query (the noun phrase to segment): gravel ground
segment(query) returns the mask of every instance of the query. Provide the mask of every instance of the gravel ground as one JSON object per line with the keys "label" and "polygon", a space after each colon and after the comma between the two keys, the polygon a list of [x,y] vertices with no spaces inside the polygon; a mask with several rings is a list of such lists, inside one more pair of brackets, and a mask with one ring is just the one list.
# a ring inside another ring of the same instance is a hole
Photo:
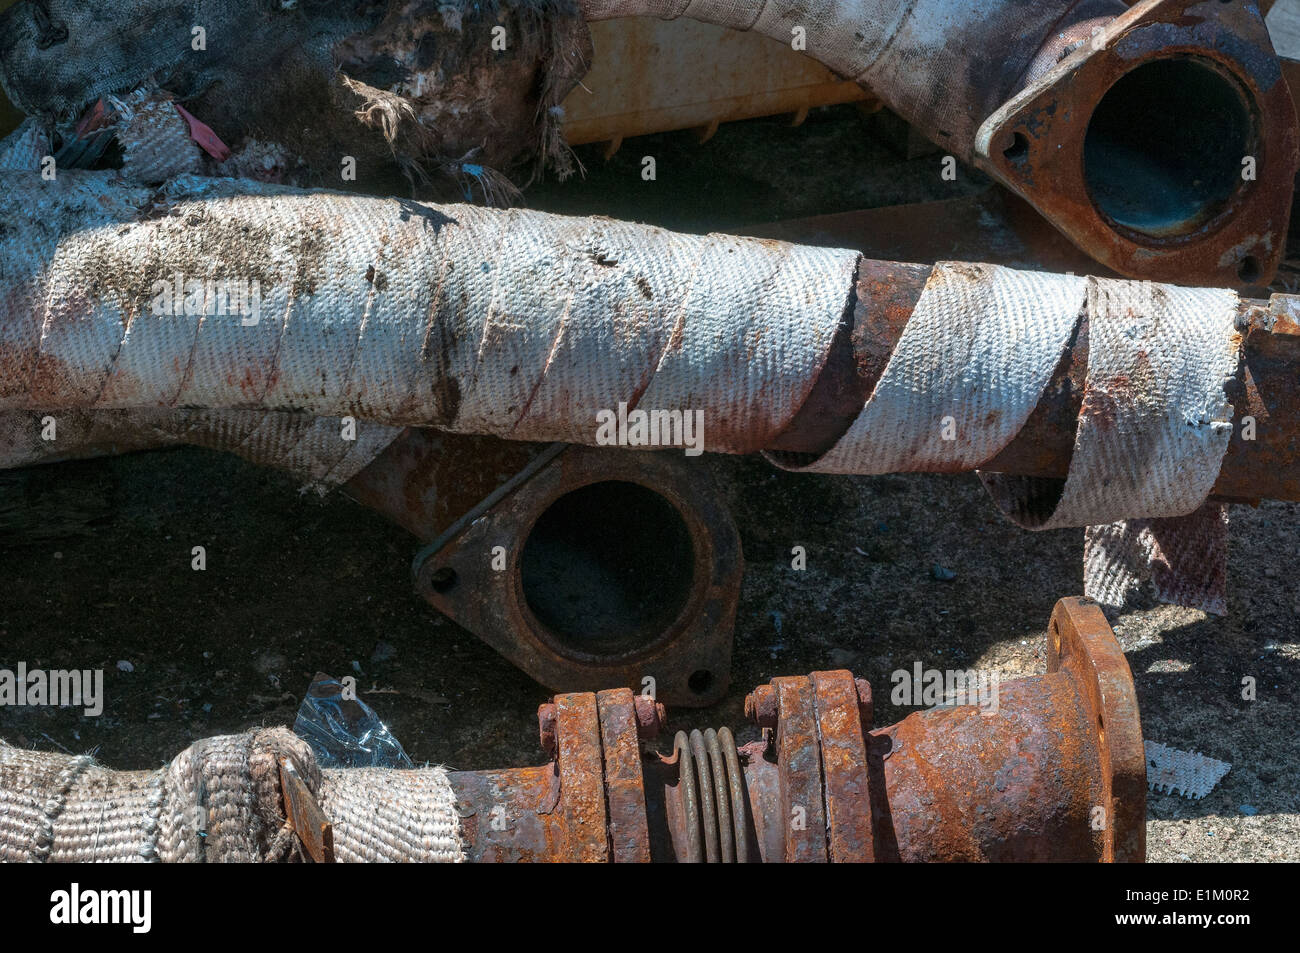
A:
{"label": "gravel ground", "polygon": [[[116,768],[154,767],[199,736],[290,722],[314,672],[356,673],[364,693],[414,758],[470,769],[539,763],[534,710],[549,693],[414,596],[407,575],[415,540],[340,494],[319,501],[287,478],[217,454],[186,449],[0,475],[0,505],[22,500],[24,532],[0,530],[0,666],[104,668],[108,705],[99,719],[60,709],[0,709],[0,738],[46,750],[93,751]],[[741,723],[744,692],[776,675],[846,667],[884,687],[891,671],[918,661],[937,668],[986,667],[1014,677],[1044,671],[1045,626],[1056,599],[1081,591],[1081,531],[1026,534],[1001,519],[973,477],[836,478],[778,473],[760,460],[704,457],[729,498],[742,535],[747,566],[736,630],[736,662],[728,698],[710,710],[673,712],[671,728]],[[1150,860],[1279,860],[1300,857],[1300,739],[1297,735],[1300,616],[1294,504],[1234,508],[1229,617],[1151,605],[1126,613],[1115,625],[1136,679],[1145,737],[1228,761],[1233,769],[1202,802],[1152,794],[1147,809]],[[884,120],[832,109],[796,131],[769,120],[725,127],[704,148],[679,135],[630,142],[609,165],[586,150],[589,178],[581,184],[543,186],[530,196],[536,207],[574,212],[597,211],[696,231],[934,197],[981,186],[973,174],[937,193],[937,164],[927,158],[905,162],[888,148]],[[654,153],[660,162],[657,183],[641,183],[639,156]],[[808,548],[808,571],[791,572],[788,554],[795,544]],[[192,572],[189,553],[195,544],[207,547],[208,570]],[[908,713],[878,702],[877,723],[886,724]],[[1241,697],[1246,675],[1256,680],[1256,699]],[[934,579],[935,564],[956,574],[949,582]]]}

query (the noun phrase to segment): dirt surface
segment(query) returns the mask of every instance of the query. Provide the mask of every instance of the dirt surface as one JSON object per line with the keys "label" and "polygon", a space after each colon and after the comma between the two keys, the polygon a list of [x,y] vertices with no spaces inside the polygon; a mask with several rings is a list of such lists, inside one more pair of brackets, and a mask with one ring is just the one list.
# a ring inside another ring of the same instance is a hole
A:
{"label": "dirt surface", "polygon": [[[178,450],[0,474],[0,667],[103,668],[107,710],[96,719],[65,708],[0,708],[0,738],[45,750],[92,751],[115,768],[158,766],[197,737],[291,721],[315,671],[352,675],[414,759],[470,769],[540,763],[534,711],[550,694],[413,595],[408,571],[416,540],[340,494],[319,500],[282,475],[206,451]],[[1028,534],[1003,521],[973,477],[844,478],[787,474],[756,459],[702,457],[729,497],[742,536],[747,568],[736,629],[736,660],[728,699],[711,709],[673,712],[671,728],[740,725],[744,692],[776,675],[846,667],[876,684],[879,725],[908,714],[888,705],[889,674],[919,661],[934,668],[992,668],[1009,677],[1043,672],[1046,624],[1056,599],[1081,591],[1082,531]],[[1166,607],[1139,608],[1116,623],[1136,679],[1145,737],[1231,762],[1232,770],[1205,801],[1151,795],[1147,851],[1150,860],[1279,860],[1300,858],[1300,692],[1300,590],[1295,573],[1297,506],[1235,507],[1228,618]],[[634,140],[608,165],[586,149],[587,182],[544,186],[530,195],[533,206],[575,213],[591,211],[697,231],[941,196],[936,159],[903,160],[890,148],[884,120],[841,109],[824,112],[798,130],[773,120],[727,126],[705,147],[683,134]],[[658,181],[642,182],[640,158],[658,156]],[[5,530],[5,506],[21,509],[23,531]],[[807,547],[807,571],[792,570],[790,550]],[[207,570],[191,569],[192,547],[206,547]],[[1256,700],[1242,698],[1243,677],[1256,679]],[[949,190],[981,185],[966,172]]]}

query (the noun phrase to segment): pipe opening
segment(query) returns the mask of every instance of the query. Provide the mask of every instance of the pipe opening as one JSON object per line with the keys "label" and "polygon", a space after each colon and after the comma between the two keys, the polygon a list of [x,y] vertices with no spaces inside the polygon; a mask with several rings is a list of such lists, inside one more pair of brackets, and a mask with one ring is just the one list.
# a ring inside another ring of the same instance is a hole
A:
{"label": "pipe opening", "polygon": [[1189,233],[1219,214],[1243,186],[1243,160],[1254,153],[1255,125],[1249,104],[1238,82],[1211,66],[1190,57],[1150,62],[1127,73],[1110,88],[1097,105],[1090,120],[1084,144],[1084,176],[1092,201],[1101,213],[1119,225],[1150,237],[1170,237]]}
{"label": "pipe opening", "polygon": [[668,629],[684,609],[693,587],[695,547],[681,514],[665,497],[643,486],[625,481],[606,481],[582,487],[559,498],[539,516],[525,543],[521,561],[521,585],[528,607],[562,647],[580,657],[623,655],[649,645]]}

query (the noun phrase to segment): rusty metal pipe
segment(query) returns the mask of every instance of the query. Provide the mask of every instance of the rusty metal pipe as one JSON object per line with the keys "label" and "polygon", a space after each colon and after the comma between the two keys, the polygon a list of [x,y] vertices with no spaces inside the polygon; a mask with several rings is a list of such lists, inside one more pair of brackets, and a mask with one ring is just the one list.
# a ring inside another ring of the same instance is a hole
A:
{"label": "rusty metal pipe", "polygon": [[1001,0],[975,4],[945,0],[855,0],[845,3],[715,3],[684,0],[583,0],[583,11],[590,21],[628,15],[683,16],[743,30],[752,29],[798,49],[867,88],[939,146],[982,169],[1023,197],[1093,258],[1123,275],[1197,285],[1258,286],[1272,278],[1284,252],[1294,178],[1300,163],[1295,109],[1257,4],[1210,0],[1142,0],[1130,8],[1120,0]]}
{"label": "rusty metal pipe", "polygon": [[[1240,328],[1243,337],[1241,374],[1229,393],[1237,422],[1251,417],[1258,423],[1252,442],[1241,427],[1235,428],[1214,492],[1218,499],[1240,501],[1267,499],[1300,500],[1300,325],[1295,298],[1275,295],[1269,302],[1244,300]],[[767,444],[748,448],[820,455],[833,445],[861,411],[902,334],[930,274],[930,266],[862,260],[851,306],[807,400],[785,429]],[[0,414],[0,462],[13,467],[186,443],[228,448],[191,424],[143,429],[133,425],[132,411],[83,411],[58,415],[65,434],[55,444],[38,440],[40,415]],[[454,481],[434,474],[429,467],[443,468],[465,482],[465,499],[474,502],[487,492],[457,468],[454,458],[438,461],[429,450],[438,439],[414,428],[348,485],[350,491],[426,541],[445,528],[455,507],[450,496],[437,497],[437,513],[419,495],[432,486],[453,487]],[[1088,364],[1087,316],[1027,423],[1016,438],[982,469],[1019,476],[1062,478],[1068,472]],[[500,449],[517,463],[536,451],[509,443]]]}
{"label": "rusty metal pipe", "polygon": [[[1300,305],[1294,296],[1275,295],[1270,301],[1243,300],[1238,327],[1243,337],[1241,371],[1229,390],[1236,421],[1256,420],[1254,431],[1236,426],[1213,493],[1218,500],[1246,502],[1263,499],[1300,500]],[[832,446],[854,419],[875,387],[929,278],[930,267],[863,260],[860,269],[852,315],[841,330],[818,382],[798,415],[768,449],[820,455]],[[1089,350],[1087,315],[1023,430],[983,470],[1023,476],[1065,478],[1073,452],[1076,425],[1083,402]]]}
{"label": "rusty metal pipe", "polygon": [[[1258,423],[1255,442],[1244,438],[1242,428],[1235,428],[1215,489],[1218,499],[1300,501],[1300,322],[1294,297],[1276,294],[1269,302],[1247,299],[1242,308],[1243,369],[1230,394],[1237,421],[1252,416]],[[839,439],[870,396],[930,276],[931,267],[865,260],[861,265],[852,310],[807,401],[785,431],[761,449],[821,454]],[[538,450],[535,444],[496,441],[493,458],[480,467],[463,467],[458,455],[437,452],[452,435],[412,427],[346,485],[349,493],[427,542],[497,485],[497,473],[517,471]],[[1078,334],[1020,435],[982,469],[1018,476],[1065,477],[1074,449],[1075,424],[1082,406],[1088,362],[1088,330],[1085,316]],[[229,450],[194,428],[141,432],[129,411],[77,412],[66,436],[56,443],[31,442],[32,452],[0,454],[14,466],[190,443]],[[473,445],[472,455],[487,454],[482,441]]]}
{"label": "rusty metal pipe", "polygon": [[1146,762],[1132,679],[1123,653],[1096,604],[1067,598],[1057,604],[1050,625],[1046,674],[1010,682],[966,681],[964,693],[885,728],[874,729],[871,687],[844,670],[775,679],[747,699],[746,713],[763,731],[763,739],[738,748],[728,729],[677,733],[670,756],[642,747],[665,729],[664,706],[627,689],[557,696],[539,708],[540,741],[550,760],[542,766],[490,771],[322,767],[310,743],[281,727],[198,740],[157,771],[111,771],[87,756],[46,754],[0,745],[0,858],[30,862],[91,861],[236,862],[312,859],[316,861],[587,862],[1141,861],[1144,857]]}
{"label": "rusty metal pipe", "polygon": [[1080,24],[1104,23],[1127,11],[1123,0],[987,0],[978,4],[956,0],[851,0],[835,2],[717,2],[682,0],[581,0],[582,11],[588,22],[631,16],[684,17],[734,29],[752,30],[798,50],[869,90],[928,137],[969,162],[980,123],[1021,89],[1040,57]]}
{"label": "rusty metal pipe", "polygon": [[932,708],[885,728],[873,729],[871,687],[844,671],[775,679],[747,699],[747,713],[763,731],[765,739],[736,749],[728,731],[679,732],[669,755],[641,750],[663,727],[663,710],[626,690],[557,697],[538,711],[543,745],[554,760],[549,765],[512,770],[451,773],[467,860],[482,862],[557,861],[609,862],[1134,861],[1144,860],[1145,766],[1140,721],[1129,668],[1101,610],[1084,599],[1060,600],[1050,626],[1047,674],[1002,685],[995,714],[970,706]]}

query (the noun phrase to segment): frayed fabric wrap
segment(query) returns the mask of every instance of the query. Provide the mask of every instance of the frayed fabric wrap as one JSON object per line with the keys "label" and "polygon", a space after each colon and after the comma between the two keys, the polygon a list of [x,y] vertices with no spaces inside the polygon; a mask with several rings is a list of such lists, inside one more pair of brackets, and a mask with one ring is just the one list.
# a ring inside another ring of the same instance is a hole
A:
{"label": "frayed fabric wrap", "polygon": [[1214,615],[1226,615],[1226,584],[1229,518],[1226,504],[1207,503],[1188,516],[1126,521],[1088,527],[1085,533],[1085,594],[1108,607],[1120,609],[1143,583],[1150,581],[1158,601],[1197,609]]}
{"label": "frayed fabric wrap", "polygon": [[199,740],[157,771],[111,771],[89,757],[39,753],[0,744],[0,862],[96,862],[239,863],[293,860],[298,856],[285,822],[279,776],[279,758],[288,758],[333,823],[336,859],[346,861],[459,862],[464,859],[454,796],[444,770],[319,769],[309,745],[283,727]]}
{"label": "frayed fabric wrap", "polygon": [[[62,174],[56,184],[18,173],[0,200],[0,220],[14,222],[0,247],[0,425],[26,414],[140,414],[158,438],[204,442],[297,470],[319,485],[341,482],[366,465],[406,424],[531,441],[596,444],[598,414],[623,406],[705,414],[705,450],[735,453],[762,451],[784,432],[807,400],[854,305],[856,253],[720,235],[693,236],[609,220],[424,204],[184,176],[157,192],[123,184],[102,173]],[[1016,271],[998,266],[939,263],[873,392],[840,440],[820,457],[769,454],[780,467],[828,473],[960,472],[991,462],[1019,434],[1087,315],[1090,344],[1085,397],[1066,481],[984,475],[985,484],[1007,516],[1028,529],[1046,529],[1187,516],[1205,503],[1218,476],[1232,426],[1225,384],[1239,371],[1238,298],[1233,292]],[[195,309],[177,276],[255,280],[259,289],[257,318],[211,308],[212,295],[200,289]],[[365,420],[366,442],[344,450],[334,440],[335,417]],[[1155,526],[1161,550],[1185,566],[1196,551]],[[174,285],[173,308],[158,310],[158,295]],[[23,448],[10,440],[9,458],[23,460]],[[1108,535],[1105,552],[1123,548]]]}
{"label": "frayed fabric wrap", "polygon": [[[693,236],[611,221],[300,191],[226,180],[178,179],[163,194],[116,184],[106,175],[64,173],[56,184],[17,174],[0,200],[0,219],[21,223],[5,240],[0,265],[0,410],[89,410],[179,408],[294,411],[537,441],[594,442],[597,411],[628,404],[709,414],[708,448],[724,452],[756,452],[787,426],[811,391],[851,301],[857,253],[719,235]],[[258,314],[219,313],[200,295],[201,307],[158,306],[176,276],[258,282]]]}
{"label": "frayed fabric wrap", "polygon": [[40,171],[42,164],[52,153],[49,135],[40,121],[28,118],[15,131],[0,141],[0,172],[22,171],[27,172]]}
{"label": "frayed fabric wrap", "polygon": [[800,465],[792,455],[768,454],[779,466],[810,472],[877,474],[900,472],[965,472],[991,460],[1014,439],[1032,413],[1078,325],[1082,311],[1087,279],[1012,270],[1002,266],[938,263],[880,379],[860,415],[834,447],[814,461]]}
{"label": "frayed fabric wrap", "polygon": [[302,481],[307,489],[324,492],[346,483],[371,463],[403,430],[364,420],[348,420],[297,413],[232,410],[228,411],[178,410],[69,411],[54,415],[24,412],[0,413],[0,470],[184,445],[232,453],[254,464],[283,470]]}
{"label": "frayed fabric wrap", "polygon": [[460,862],[464,860],[460,837],[459,816],[455,795],[442,769],[399,770],[378,768],[324,769],[320,795],[322,811],[334,820],[336,856],[340,862]]}
{"label": "frayed fabric wrap", "polygon": [[[778,466],[810,473],[965,472],[993,459],[1019,434],[1086,312],[1090,336],[1087,384],[1067,480],[980,475],[999,508],[1020,527],[1037,530],[1088,526],[1085,562],[1085,592],[1105,605],[1120,606],[1140,582],[1153,579],[1160,599],[1223,613],[1227,549],[1226,509],[1206,504],[1226,453],[1232,424],[1226,385],[1238,372],[1240,339],[1235,327],[1238,297],[1230,291],[1185,288],[1141,282],[1033,274],[998,267],[939,263],[863,411],[833,448],[812,461],[790,454],[767,454]],[[1119,513],[1132,514],[1132,522],[1113,522]]]}
{"label": "frayed fabric wrap", "polygon": [[[1228,514],[1225,506],[1206,503],[1219,474],[1231,434],[1233,410],[1224,388],[1238,370],[1240,339],[1235,327],[1238,297],[1227,290],[1191,289],[1142,282],[1089,279],[1088,306],[1090,342],[1087,382],[1069,473],[1064,481],[981,474],[981,478],[999,507],[1017,524],[1034,530],[1086,525],[1085,593],[1105,605],[1119,608],[1143,581],[1154,581],[1157,599],[1218,614],[1226,613]],[[1111,522],[1117,513],[1130,514],[1125,521]]]}
{"label": "frayed fabric wrap", "polygon": [[1065,482],[994,475],[982,477],[1000,507],[1017,524],[1034,530],[1110,523],[1119,512],[1130,518],[1176,517],[1191,513],[1205,503],[1217,479],[1231,434],[1233,409],[1225,388],[1238,371],[1240,337],[1234,325],[1239,297],[1229,291],[1088,278],[1089,364],[1083,405],[1068,475]]}

